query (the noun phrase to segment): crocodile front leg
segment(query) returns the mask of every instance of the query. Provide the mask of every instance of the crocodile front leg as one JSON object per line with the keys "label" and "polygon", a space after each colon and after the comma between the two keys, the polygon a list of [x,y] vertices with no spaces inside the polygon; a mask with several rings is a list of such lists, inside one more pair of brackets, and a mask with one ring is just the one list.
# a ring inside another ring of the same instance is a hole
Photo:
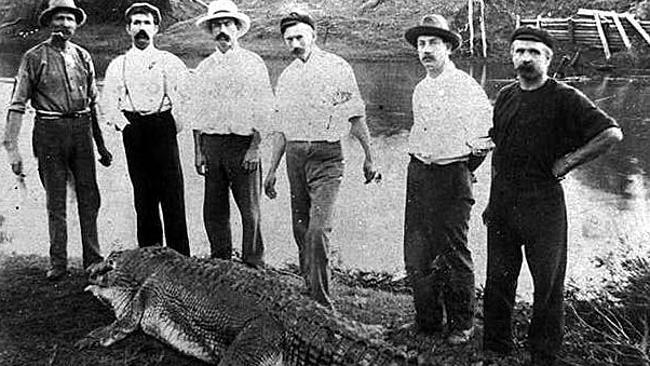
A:
{"label": "crocodile front leg", "polygon": [[240,331],[225,353],[218,366],[283,366],[283,346],[285,342],[285,333],[280,324],[269,317],[261,316],[247,323]]}
{"label": "crocodile front leg", "polygon": [[117,319],[111,324],[107,326],[98,328],[90,332],[87,336],[76,342],[75,347],[81,349],[100,345],[101,346],[107,347],[123,339],[138,328],[141,320],[144,309],[144,304],[142,290],[141,288],[131,299],[128,303],[122,305],[122,311],[116,311]]}

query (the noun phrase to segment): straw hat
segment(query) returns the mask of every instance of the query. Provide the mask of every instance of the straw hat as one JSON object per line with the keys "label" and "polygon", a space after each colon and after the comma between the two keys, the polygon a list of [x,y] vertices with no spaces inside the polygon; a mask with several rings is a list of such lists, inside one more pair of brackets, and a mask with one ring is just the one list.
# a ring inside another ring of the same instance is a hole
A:
{"label": "straw hat", "polygon": [[417,41],[418,37],[423,35],[439,37],[445,41],[451,43],[453,52],[460,47],[462,38],[459,34],[450,30],[447,20],[442,16],[438,14],[431,14],[423,17],[419,25],[408,29],[405,33],[406,40],[412,45],[417,48]]}
{"label": "straw hat", "polygon": [[74,14],[78,26],[83,25],[86,21],[87,17],[85,12],[80,8],[75,5],[74,0],[51,0],[49,3],[49,7],[42,12],[39,17],[39,23],[42,27],[46,27],[50,25],[51,19],[55,12],[62,10],[69,11]]}
{"label": "straw hat", "polygon": [[208,7],[207,14],[203,16],[196,21],[196,25],[209,30],[209,21],[221,18],[231,18],[236,19],[239,23],[239,37],[243,36],[250,28],[250,19],[246,14],[239,12],[237,5],[232,0],[218,0],[210,3]]}

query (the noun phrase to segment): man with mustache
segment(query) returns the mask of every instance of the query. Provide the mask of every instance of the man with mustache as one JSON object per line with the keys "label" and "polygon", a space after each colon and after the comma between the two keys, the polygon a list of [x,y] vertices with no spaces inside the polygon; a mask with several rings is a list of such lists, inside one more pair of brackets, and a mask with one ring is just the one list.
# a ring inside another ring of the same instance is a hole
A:
{"label": "man with mustache", "polygon": [[263,266],[264,245],[261,230],[260,204],[262,171],[259,148],[263,133],[268,127],[268,119],[272,113],[273,94],[267,69],[260,56],[239,46],[239,38],[246,34],[250,26],[250,18],[238,10],[237,6],[230,0],[218,0],[209,4],[207,13],[195,23],[214,39],[216,44],[216,50],[198,65],[194,74],[193,127],[195,146],[195,166],[198,174],[204,176],[205,184],[203,213],[205,226],[210,244],[212,258],[231,259],[233,249],[230,222],[229,190],[241,214],[243,234],[242,239],[242,261],[253,267]]}
{"label": "man with mustache", "polygon": [[[158,8],[148,3],[134,3],[125,11],[126,29],[132,40],[132,48],[112,61],[107,68],[101,103],[105,118],[116,130],[121,131],[129,174],[132,183],[137,223],[137,240],[140,247],[163,244],[163,225],[166,245],[185,255],[190,254],[185,208],[184,185],[177,138],[187,117],[188,101],[187,83],[189,74],[183,62],[170,52],[160,50],[155,47],[154,38],[159,31],[161,22],[161,14]],[[163,218],[161,223],[160,208]]]}
{"label": "man with mustache", "polygon": [[97,184],[92,138],[95,142],[102,165],[109,166],[113,158],[106,148],[97,120],[95,72],[91,56],[86,50],[70,41],[77,28],[85,23],[86,14],[70,0],[52,0],[46,10],[41,13],[39,20],[41,27],[49,27],[51,34],[50,38],[27,51],[21,61],[7,117],[7,124],[3,143],[8,153],[13,172],[23,180],[23,162],[18,150],[18,137],[28,100],[36,112],[33,133],[33,151],[37,159],[39,176],[45,190],[50,242],[50,268],[46,275],[48,279],[57,280],[65,276],[67,271],[66,183],[71,172],[77,199],[83,252],[83,266],[87,269],[92,265],[102,261],[97,235],[97,217],[100,204],[100,196]]}
{"label": "man with mustache", "polygon": [[428,74],[415,88],[413,95],[413,125],[410,132],[408,149],[410,157],[407,176],[404,240],[405,267],[412,288],[416,313],[414,327],[420,333],[433,334],[444,330],[446,320],[448,344],[457,345],[467,343],[474,333],[473,321],[475,297],[474,267],[467,236],[471,209],[474,202],[472,190],[473,172],[481,163],[489,150],[489,140],[485,146],[479,146],[479,135],[489,127],[493,110],[483,89],[471,76],[455,67],[449,56],[462,45],[460,35],[451,31],[445,18],[438,14],[424,16],[420,24],[407,30],[405,34],[406,40],[417,49],[420,60]]}
{"label": "man with mustache", "polygon": [[280,29],[286,44],[296,59],[282,72],[276,87],[277,109],[271,167],[264,183],[266,195],[272,199],[276,197],[275,184],[277,166],[286,150],[286,162],[291,194],[292,220],[294,237],[298,246],[300,269],[312,298],[325,306],[332,307],[329,295],[329,236],[331,232],[334,206],[343,176],[344,167],[341,140],[348,132],[359,140],[365,154],[363,170],[367,183],[379,176],[374,166],[369,140],[369,134],[365,119],[365,105],[360,95],[352,67],[344,60],[338,56],[320,49],[315,43],[316,39],[315,23],[308,14],[293,12],[281,19]]}
{"label": "man with mustache", "polygon": [[562,341],[564,320],[563,294],[567,255],[567,217],[563,190],[560,181],[572,170],[604,153],[622,139],[622,133],[616,122],[578,90],[546,75],[553,56],[554,41],[549,33],[539,28],[522,27],[515,30],[511,37],[511,54],[518,80],[500,90],[495,103],[493,125],[489,133],[496,146],[492,159],[492,182],[488,207],[483,217],[488,229],[488,244],[487,274],[484,302],[484,348],[488,356],[508,354],[514,349],[511,322],[518,275],[522,264],[522,247],[533,279],[534,291],[533,313],[528,335],[528,345],[533,365],[555,365]]}

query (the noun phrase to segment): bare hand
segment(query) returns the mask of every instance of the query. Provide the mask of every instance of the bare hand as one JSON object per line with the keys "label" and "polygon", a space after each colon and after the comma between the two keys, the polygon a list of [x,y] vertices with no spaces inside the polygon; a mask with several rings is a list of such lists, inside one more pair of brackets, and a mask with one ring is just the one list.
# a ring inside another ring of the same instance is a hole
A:
{"label": "bare hand", "polygon": [[567,160],[567,156],[565,156],[555,161],[552,168],[552,173],[554,177],[559,179],[563,179],[565,175],[569,173],[570,169],[570,168],[569,164]]}
{"label": "bare hand", "polygon": [[270,198],[271,199],[273,199],[277,197],[277,192],[275,189],[276,178],[275,173],[273,173],[269,172],[264,182],[264,189],[266,196]]}
{"label": "bare hand", "polygon": [[372,161],[366,158],[364,161],[363,170],[364,175],[365,179],[365,184],[367,184],[373,181],[373,180],[378,183],[381,181],[382,177],[381,175],[375,167]]}
{"label": "bare hand", "polygon": [[18,159],[20,160],[14,161],[16,162],[11,163],[11,167],[14,174],[18,176],[23,176],[23,165],[22,160]]}
{"label": "bare hand", "polygon": [[206,161],[205,157],[203,153],[195,153],[195,167],[197,174],[202,175],[200,176],[205,176],[205,175],[207,171]]}
{"label": "bare hand", "polygon": [[98,160],[103,166],[108,167],[111,165],[113,158],[112,154],[110,152],[105,146],[100,146],[102,147],[98,147],[98,152],[100,156],[100,160],[99,158]]}
{"label": "bare hand", "polygon": [[260,158],[258,149],[248,149],[245,155],[242,163],[242,167],[245,171],[250,173],[256,171],[260,164]]}

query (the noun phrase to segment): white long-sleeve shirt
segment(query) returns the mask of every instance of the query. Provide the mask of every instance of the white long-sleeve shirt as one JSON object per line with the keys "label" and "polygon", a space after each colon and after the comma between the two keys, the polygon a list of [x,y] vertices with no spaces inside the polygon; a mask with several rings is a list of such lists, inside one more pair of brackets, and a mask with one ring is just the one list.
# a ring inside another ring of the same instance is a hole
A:
{"label": "white long-sleeve shirt", "polygon": [[349,132],[350,125],[349,118],[365,116],[365,104],[361,97],[353,70],[347,61],[336,55],[314,47],[310,56],[305,63],[299,59],[294,60],[282,73],[278,80],[276,88],[276,104],[275,129],[284,133],[288,140],[309,141],[338,141]]}
{"label": "white long-sleeve shirt", "polygon": [[273,111],[273,93],[267,68],[261,57],[250,51],[236,46],[224,53],[218,50],[200,63],[193,74],[191,103],[193,116],[192,121],[192,128],[206,134],[234,134],[247,136],[253,134],[253,128],[263,134],[268,132],[270,118]]}
{"label": "white long-sleeve shirt", "polygon": [[105,82],[100,99],[100,106],[105,122],[123,129],[129,121],[123,116],[122,111],[137,112],[144,115],[171,110],[176,122],[177,131],[181,130],[184,122],[188,117],[188,85],[189,73],[184,63],[176,56],[169,52],[158,49],[151,45],[142,51],[135,47],[111,61],[106,71]]}
{"label": "white long-sleeve shirt", "polygon": [[467,143],[481,136],[486,136],[492,122],[492,107],[486,94],[479,84],[470,75],[457,69],[451,61],[445,67],[441,74],[434,78],[427,76],[415,87],[413,95],[413,114],[414,122],[409,137],[409,152],[425,163],[433,163],[443,165],[459,161],[466,161],[472,151]]}

